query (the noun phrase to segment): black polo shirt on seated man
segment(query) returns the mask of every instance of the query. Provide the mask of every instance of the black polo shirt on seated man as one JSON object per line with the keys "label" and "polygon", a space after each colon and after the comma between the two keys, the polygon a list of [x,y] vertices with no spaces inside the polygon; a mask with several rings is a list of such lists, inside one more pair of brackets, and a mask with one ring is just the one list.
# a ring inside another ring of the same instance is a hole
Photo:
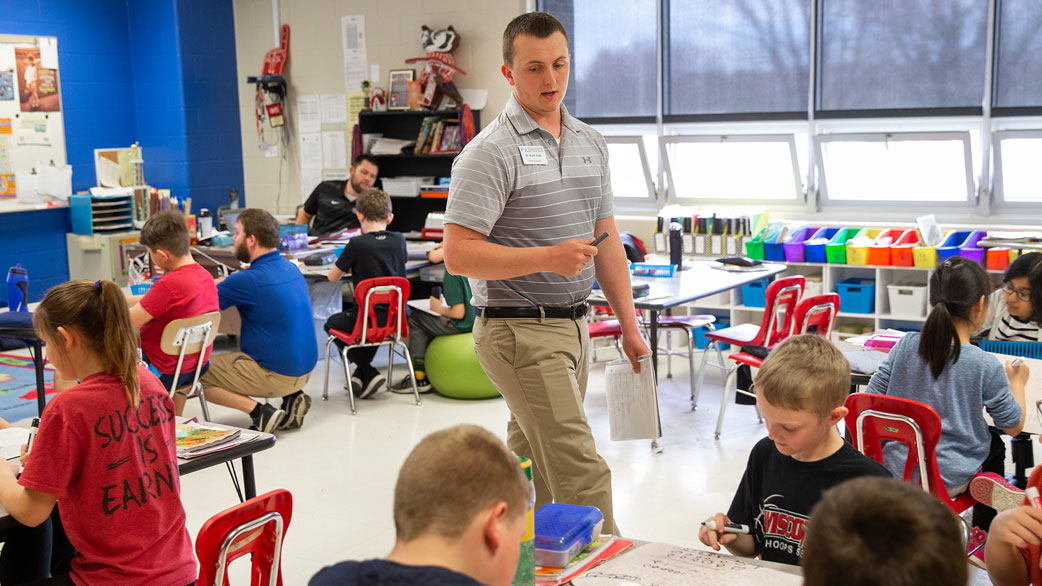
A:
{"label": "black polo shirt on seated man", "polygon": [[314,217],[308,235],[317,236],[323,236],[346,229],[360,228],[360,224],[355,214],[355,202],[358,197],[345,195],[345,188],[347,181],[323,181],[316,187],[305,202],[303,209],[306,213]]}

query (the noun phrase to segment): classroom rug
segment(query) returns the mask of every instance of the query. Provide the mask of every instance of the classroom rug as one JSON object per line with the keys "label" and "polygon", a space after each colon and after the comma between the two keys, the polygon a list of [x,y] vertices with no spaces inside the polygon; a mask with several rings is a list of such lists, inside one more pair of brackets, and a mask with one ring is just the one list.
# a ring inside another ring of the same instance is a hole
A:
{"label": "classroom rug", "polygon": [[[34,417],[38,415],[37,401],[36,376],[33,360],[27,356],[21,356],[6,354],[0,354],[0,417],[10,422],[16,421],[29,417]],[[53,383],[54,370],[49,362],[45,362],[44,378],[46,395],[50,396],[55,393]]]}

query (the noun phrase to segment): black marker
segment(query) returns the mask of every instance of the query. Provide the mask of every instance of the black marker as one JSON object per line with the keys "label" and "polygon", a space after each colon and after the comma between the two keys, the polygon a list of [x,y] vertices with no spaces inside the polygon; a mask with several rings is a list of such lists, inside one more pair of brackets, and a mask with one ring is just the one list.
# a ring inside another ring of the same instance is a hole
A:
{"label": "black marker", "polygon": [[605,231],[592,242],[591,243],[592,246],[597,246],[609,236],[609,232]]}
{"label": "black marker", "polygon": [[[723,530],[720,532],[742,534],[749,534],[750,530],[748,525],[725,522]],[[711,521],[702,522],[701,524],[711,530],[718,531],[716,522],[711,520]]]}
{"label": "black marker", "polygon": [[26,451],[27,455],[31,449],[32,444],[35,436],[37,434],[40,423],[40,419],[38,417],[32,419],[30,424],[29,433],[27,441]]}

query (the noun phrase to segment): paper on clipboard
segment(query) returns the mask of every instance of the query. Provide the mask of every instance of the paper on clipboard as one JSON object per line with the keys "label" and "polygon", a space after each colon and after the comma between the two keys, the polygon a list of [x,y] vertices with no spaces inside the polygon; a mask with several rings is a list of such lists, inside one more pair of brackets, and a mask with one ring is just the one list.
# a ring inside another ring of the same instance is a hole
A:
{"label": "paper on clipboard", "polygon": [[611,441],[618,441],[661,438],[661,428],[657,397],[657,386],[650,354],[639,358],[641,373],[634,373],[630,361],[625,359],[609,362],[605,368],[606,391]]}

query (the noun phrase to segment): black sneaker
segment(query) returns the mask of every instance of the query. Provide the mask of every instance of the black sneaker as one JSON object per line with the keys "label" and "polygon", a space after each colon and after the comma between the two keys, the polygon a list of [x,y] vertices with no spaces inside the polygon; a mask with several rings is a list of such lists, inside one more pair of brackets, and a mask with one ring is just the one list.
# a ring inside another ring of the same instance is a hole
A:
{"label": "black sneaker", "polygon": [[286,430],[301,428],[305,416],[308,412],[312,403],[311,397],[301,390],[283,398],[281,409],[286,415],[282,423],[278,425],[277,430]]}
{"label": "black sneaker", "polygon": [[376,373],[369,378],[363,380],[361,385],[355,389],[357,394],[355,395],[360,399],[364,399],[374,394],[381,386],[385,385],[387,381],[386,376],[376,370]]}
{"label": "black sneaker", "polygon": [[363,379],[359,376],[353,374],[350,378],[350,386],[345,385],[344,389],[350,392],[353,391],[354,395],[358,397],[363,387]]}
{"label": "black sneaker", "polygon": [[[413,394],[412,379],[411,375],[405,375],[405,377],[398,383],[391,387],[391,392],[398,394]],[[428,378],[425,377],[421,380],[417,380],[417,389],[420,394],[428,393],[433,390]]]}
{"label": "black sneaker", "polygon": [[262,404],[262,411],[258,417],[253,420],[256,430],[267,433],[273,433],[283,422],[287,418],[283,410],[276,408],[269,404]]}

